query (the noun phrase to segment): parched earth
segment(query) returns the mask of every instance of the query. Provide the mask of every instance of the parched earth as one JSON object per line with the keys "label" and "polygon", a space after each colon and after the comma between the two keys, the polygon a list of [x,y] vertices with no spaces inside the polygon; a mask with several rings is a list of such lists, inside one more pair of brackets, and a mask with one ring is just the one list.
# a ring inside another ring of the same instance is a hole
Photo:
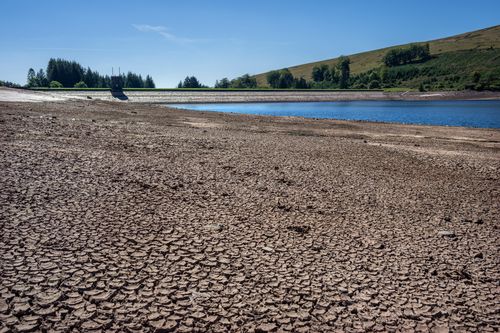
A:
{"label": "parched earth", "polygon": [[498,331],[500,327],[499,282],[500,130],[413,126],[292,118],[279,118],[182,111],[155,106],[83,101],[24,103],[0,103],[0,332],[54,331],[161,332],[213,332],[448,331]]}

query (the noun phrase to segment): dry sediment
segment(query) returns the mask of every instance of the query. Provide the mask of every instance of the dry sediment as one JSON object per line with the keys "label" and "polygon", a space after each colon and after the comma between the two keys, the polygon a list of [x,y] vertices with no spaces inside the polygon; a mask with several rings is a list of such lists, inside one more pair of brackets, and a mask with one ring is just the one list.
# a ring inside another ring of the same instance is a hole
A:
{"label": "dry sediment", "polygon": [[152,106],[90,101],[44,103],[0,103],[0,331],[180,331],[308,332],[347,331],[499,331],[498,285],[500,132],[496,130],[434,127],[291,118],[280,118],[184,111]]}

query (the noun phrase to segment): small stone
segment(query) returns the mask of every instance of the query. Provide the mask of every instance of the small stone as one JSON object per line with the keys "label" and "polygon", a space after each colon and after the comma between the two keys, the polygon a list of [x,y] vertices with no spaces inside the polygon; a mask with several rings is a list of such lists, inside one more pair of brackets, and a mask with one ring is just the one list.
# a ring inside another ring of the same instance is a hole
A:
{"label": "small stone", "polygon": [[479,252],[481,253],[477,253],[474,257],[474,258],[479,259],[483,259],[484,257],[483,253]]}
{"label": "small stone", "polygon": [[266,252],[270,252],[270,253],[274,252],[274,249],[269,247],[262,247],[262,250]]}
{"label": "small stone", "polygon": [[439,231],[438,234],[438,236],[451,238],[455,238],[456,236],[456,234],[454,232],[450,231]]}
{"label": "small stone", "polygon": [[205,227],[208,229],[212,231],[219,232],[223,230],[224,229],[224,225],[222,224],[209,224]]}
{"label": "small stone", "polygon": [[300,234],[305,234],[309,232],[311,228],[309,227],[311,226],[305,226],[300,225],[296,226],[291,226],[287,227],[288,230],[296,232]]}

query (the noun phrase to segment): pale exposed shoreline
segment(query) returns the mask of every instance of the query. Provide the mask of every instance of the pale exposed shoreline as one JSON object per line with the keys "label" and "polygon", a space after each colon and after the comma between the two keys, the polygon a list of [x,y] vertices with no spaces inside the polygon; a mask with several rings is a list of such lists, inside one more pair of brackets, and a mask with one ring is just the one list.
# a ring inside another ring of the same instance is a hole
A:
{"label": "pale exposed shoreline", "polygon": [[398,92],[368,91],[289,91],[285,90],[281,91],[124,91],[124,94],[113,97],[109,91],[94,91],[90,90],[72,91],[36,91],[20,89],[0,88],[0,101],[7,102],[30,102],[93,99],[108,101],[118,101],[130,103],[146,103],[165,104],[188,103],[238,103],[261,102],[309,102],[332,101],[379,100],[405,100],[409,101],[432,100],[490,100],[500,99],[500,92],[453,91],[439,92]]}

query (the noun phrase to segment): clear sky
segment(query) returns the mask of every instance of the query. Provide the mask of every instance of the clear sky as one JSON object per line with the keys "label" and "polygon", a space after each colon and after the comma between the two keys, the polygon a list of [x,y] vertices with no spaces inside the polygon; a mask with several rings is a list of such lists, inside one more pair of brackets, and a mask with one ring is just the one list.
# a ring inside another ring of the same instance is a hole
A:
{"label": "clear sky", "polygon": [[203,84],[213,85],[216,79],[227,77],[231,78],[247,73],[254,74],[270,70],[398,44],[439,38],[500,24],[500,0],[401,1],[383,0],[349,1],[319,0],[315,1],[285,0],[209,0],[156,1],[96,0],[75,1],[63,0],[0,0],[0,79],[25,84],[28,68],[45,68],[50,57],[58,57],[77,61],[103,74],[111,74],[111,67],[133,72],[152,75],[158,87],[173,87],[187,75],[196,75]]}

